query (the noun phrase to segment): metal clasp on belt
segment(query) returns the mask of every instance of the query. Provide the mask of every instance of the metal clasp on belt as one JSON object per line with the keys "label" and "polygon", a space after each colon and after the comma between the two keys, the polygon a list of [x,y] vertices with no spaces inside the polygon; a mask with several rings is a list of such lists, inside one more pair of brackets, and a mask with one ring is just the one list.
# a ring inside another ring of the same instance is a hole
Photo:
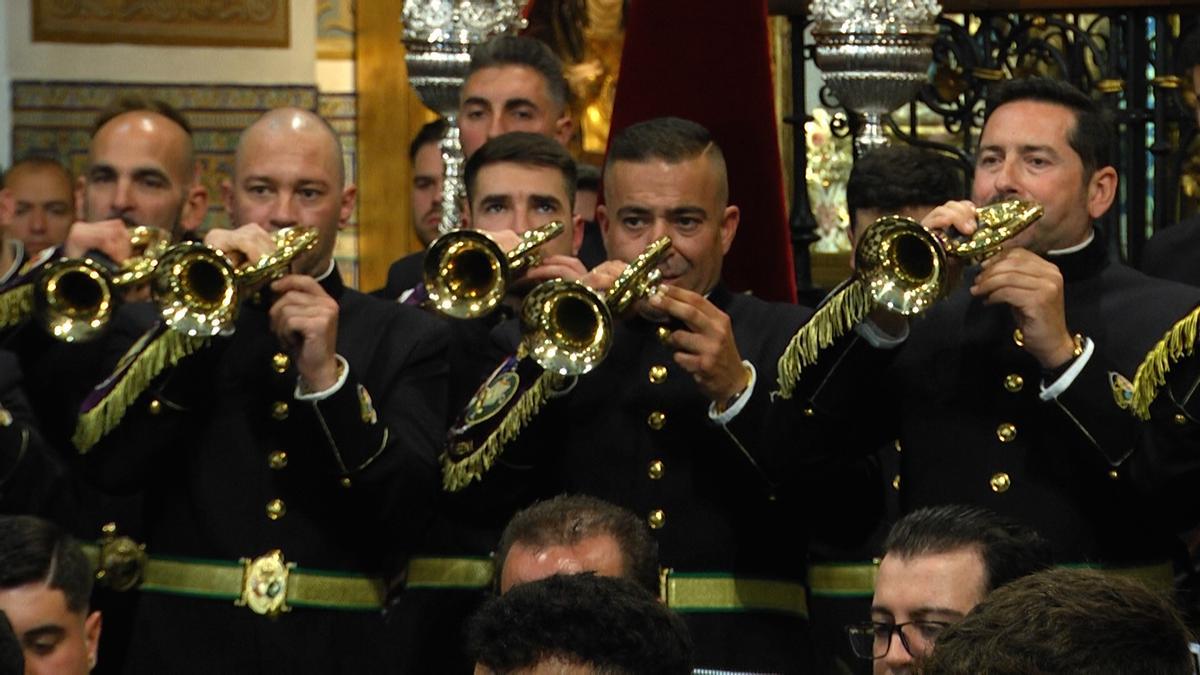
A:
{"label": "metal clasp on belt", "polygon": [[256,614],[272,617],[291,610],[286,601],[287,597],[289,573],[297,565],[285,562],[282,551],[275,549],[253,560],[242,558],[239,562],[244,566],[241,596],[235,603],[236,606],[246,606]]}
{"label": "metal clasp on belt", "polygon": [[116,523],[106,523],[102,528],[103,536],[100,542],[96,563],[95,577],[97,582],[117,592],[125,592],[137,587],[143,580],[147,563],[147,557],[144,544],[140,544],[128,536],[118,536]]}

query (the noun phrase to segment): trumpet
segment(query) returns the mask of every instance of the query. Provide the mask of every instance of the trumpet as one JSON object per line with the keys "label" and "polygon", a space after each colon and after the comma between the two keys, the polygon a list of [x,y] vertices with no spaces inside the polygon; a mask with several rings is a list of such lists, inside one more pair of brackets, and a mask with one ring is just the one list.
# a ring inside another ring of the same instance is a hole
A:
{"label": "trumpet", "polygon": [[275,249],[247,267],[237,268],[223,252],[196,242],[187,242],[173,247],[161,256],[156,272],[151,279],[151,296],[164,323],[171,329],[193,337],[231,333],[241,295],[282,274],[294,259],[317,244],[318,234],[314,228],[290,227],[278,230],[273,234]]}
{"label": "trumpet", "polygon": [[441,236],[431,244],[424,261],[424,281],[430,304],[436,311],[453,318],[468,319],[483,316],[493,311],[506,294],[514,272],[539,263],[538,248],[564,231],[565,225],[560,221],[554,221],[523,234],[520,244],[507,254],[488,236],[481,231],[467,229],[455,230]]}
{"label": "trumpet", "polygon": [[607,292],[600,293],[577,281],[551,280],[536,286],[525,299],[521,309],[522,349],[547,371],[565,376],[586,374],[602,362],[611,348],[614,317],[624,313],[634,302],[655,292],[661,276],[658,266],[669,252],[672,243],[668,237],[662,237],[649,245],[621,274]]}
{"label": "trumpet", "polygon": [[93,339],[107,327],[113,315],[119,292],[144,282],[152,275],[169,244],[167,233],[161,229],[144,226],[134,226],[129,229],[131,247],[135,254],[115,269],[90,257],[59,260],[49,264],[35,280],[33,290],[34,316],[47,332],[63,342],[83,342]]}
{"label": "trumpet", "polygon": [[856,271],[875,304],[885,306],[890,310],[907,316],[921,313],[946,292],[947,285],[948,261],[951,257],[976,260],[987,257],[997,252],[1004,242],[1021,232],[1042,216],[1043,208],[1037,204],[1013,200],[980,207],[976,213],[978,228],[970,237],[948,235],[942,232],[928,230],[915,221],[897,216],[888,216],[875,221],[865,233],[855,252]]}

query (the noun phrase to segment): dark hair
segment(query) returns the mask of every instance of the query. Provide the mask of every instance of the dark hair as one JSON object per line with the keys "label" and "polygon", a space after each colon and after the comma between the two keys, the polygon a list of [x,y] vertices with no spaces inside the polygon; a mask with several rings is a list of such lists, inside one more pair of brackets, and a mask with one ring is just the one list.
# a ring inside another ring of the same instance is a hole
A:
{"label": "dark hair", "polygon": [[1190,675],[1196,672],[1189,649],[1190,633],[1172,602],[1136,581],[1091,570],[1051,569],[1022,578],[996,590],[974,608],[963,621],[951,626],[939,635],[935,649],[921,672],[927,675],[974,673],[1005,675],[1086,673],[1090,675]]}
{"label": "dark hair", "polygon": [[49,169],[59,171],[66,179],[68,184],[71,188],[71,200],[74,200],[73,178],[70,170],[55,158],[43,155],[31,155],[22,158],[13,163],[0,177],[0,183],[8,188],[8,180],[13,172],[22,168],[35,169]]}
{"label": "dark hair", "polygon": [[75,540],[58,526],[33,516],[0,516],[0,589],[11,589],[35,582],[45,582],[49,588],[63,591],[69,611],[79,613],[87,611],[93,580],[93,567]]}
{"label": "dark hair", "polygon": [[726,164],[723,153],[709,131],[701,125],[692,121],[676,117],[661,117],[634,124],[613,135],[607,155],[604,172],[607,177],[615,162],[624,161],[641,163],[656,159],[675,164],[706,154],[713,161],[719,172],[718,183],[722,203],[728,200],[728,184]]}
{"label": "dark hair", "polygon": [[852,225],[856,210],[867,209],[893,211],[913,206],[940,205],[948,201],[965,198],[963,167],[954,159],[935,151],[908,145],[897,145],[878,148],[855,160],[847,184],[847,199]]}
{"label": "dark hair", "polygon": [[410,162],[415,162],[415,157],[422,147],[431,143],[440,143],[448,127],[448,124],[445,119],[440,118],[423,125],[410,143],[409,154]]}
{"label": "dark hair", "polygon": [[563,73],[563,63],[550,47],[539,40],[529,37],[505,35],[494,38],[472,50],[471,60],[467,77],[482,69],[516,65],[529,67],[539,73],[544,80],[549,98],[565,109],[570,99],[570,91]]}
{"label": "dark hair", "polygon": [[658,573],[659,561],[658,545],[651,535],[646,524],[631,511],[597,498],[584,495],[561,495],[532,505],[514,515],[505,528],[498,544],[496,569],[501,572],[510,549],[516,543],[539,548],[557,545],[571,546],[584,539],[607,534],[615,539],[624,558],[624,577],[632,580],[652,594],[657,594],[659,589]]}
{"label": "dark hair", "polygon": [[892,527],[883,544],[884,554],[908,558],[928,554],[943,553],[964,548],[977,548],[984,564],[986,593],[1013,580],[1052,566],[1052,555],[1049,543],[1031,528],[983,508],[963,505],[946,505],[918,509],[899,519]]}
{"label": "dark hair", "polygon": [[685,623],[664,605],[629,580],[586,574],[553,576],[518,586],[503,596],[491,598],[468,623],[469,652],[477,662],[500,674],[531,667],[552,659],[559,659],[567,663],[592,666],[592,672],[613,675],[684,675],[690,672],[691,641]]}
{"label": "dark hair", "polygon": [[192,129],[185,116],[177,109],[165,101],[133,94],[120,97],[99,113],[93,123],[91,130],[93,136],[106,124],[114,118],[127,112],[144,111],[156,113],[170,119],[185,131],[188,136],[192,136]]}
{"label": "dark hair", "polygon": [[581,163],[577,165],[577,177],[576,186],[578,191],[598,191],[601,183],[601,172],[600,168],[591,164]]}
{"label": "dark hair", "polygon": [[466,162],[464,174],[468,203],[473,203],[477,176],[481,169],[489,165],[500,163],[508,163],[556,169],[561,172],[569,202],[568,207],[573,205],[576,187],[576,166],[574,160],[562,145],[550,138],[539,134],[527,132],[511,132],[490,139],[475,152]]}
{"label": "dark hair", "polygon": [[1085,183],[1098,169],[1112,165],[1111,152],[1116,143],[1115,125],[1108,114],[1092,99],[1076,87],[1064,81],[1038,77],[1005,81],[990,92],[987,102],[984,125],[998,106],[1017,101],[1035,101],[1060,105],[1072,111],[1075,116],[1075,124],[1068,134],[1067,142],[1082,161]]}

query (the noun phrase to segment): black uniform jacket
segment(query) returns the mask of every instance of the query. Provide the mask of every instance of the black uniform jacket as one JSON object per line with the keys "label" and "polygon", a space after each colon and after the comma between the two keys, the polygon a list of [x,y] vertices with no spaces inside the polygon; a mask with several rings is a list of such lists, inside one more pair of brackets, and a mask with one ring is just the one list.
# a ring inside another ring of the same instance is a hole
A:
{"label": "black uniform jacket", "polygon": [[[131,408],[118,429],[87,454],[92,478],[109,490],[144,489],[150,555],[235,562],[279,549],[286,560],[306,569],[391,578],[424,530],[436,485],[435,452],[445,425],[445,333],[440,324],[416,309],[374,299],[344,287],[336,270],[320,283],[339,304],[337,351],[350,364],[346,382],[334,395],[315,403],[294,398],[298,375],[270,331],[266,305],[243,304],[233,337],[221,338],[159,378]],[[379,613],[296,608],[272,621],[228,602],[143,592],[130,660],[130,672],[388,672],[394,668],[395,641],[387,636]]]}
{"label": "black uniform jacket", "polygon": [[1148,275],[1196,286],[1200,286],[1200,214],[1156,233],[1146,244],[1143,251],[1140,268]]}
{"label": "black uniform jacket", "polygon": [[1108,259],[1102,236],[1098,236],[1081,251],[1051,258],[1063,273],[1067,327],[1093,340],[1096,350],[1071,385],[1054,400],[1038,399],[1044,375],[1037,361],[1019,345],[1010,308],[1004,305],[987,306],[968,292],[973,269],[948,297],[910,325],[912,331],[886,372],[864,371],[845,357],[830,377],[843,385],[832,398],[815,397],[817,406],[845,407],[846,384],[858,392],[853,407],[862,420],[850,429],[864,448],[899,438],[901,510],[906,511],[928,505],[962,503],[982,505],[1030,524],[1049,540],[1059,561],[1131,565],[1167,559],[1171,541],[1163,519],[1129,475],[1144,458],[1139,450],[1156,431],[1120,407],[1114,387],[1120,376],[1132,380],[1138,365],[1167,329],[1200,301],[1200,291],[1153,279]]}
{"label": "black uniform jacket", "polygon": [[[787,448],[810,469],[838,451],[833,445],[816,441],[803,431],[818,419],[772,403],[778,355],[811,311],[798,306],[766,302],[718,288],[708,298],[729,316],[740,355],[755,366],[758,377],[750,400],[726,428],[710,421],[709,401],[699,392],[692,377],[675,363],[672,350],[658,339],[658,325],[636,317],[616,324],[611,354],[591,373],[581,376],[570,392],[551,400],[491,470],[464,491],[488,492],[493,502],[504,495],[530,496],[529,487],[543,497],[566,492],[597,496],[627,508],[648,519],[660,547],[661,565],[675,572],[726,575],[804,583],[808,521],[816,517],[837,517],[808,510],[807,494],[799,485],[782,485],[758,459],[770,448]],[[693,635],[697,667],[763,672],[811,672],[811,657],[805,621],[793,615],[765,612],[707,611],[684,614]]]}

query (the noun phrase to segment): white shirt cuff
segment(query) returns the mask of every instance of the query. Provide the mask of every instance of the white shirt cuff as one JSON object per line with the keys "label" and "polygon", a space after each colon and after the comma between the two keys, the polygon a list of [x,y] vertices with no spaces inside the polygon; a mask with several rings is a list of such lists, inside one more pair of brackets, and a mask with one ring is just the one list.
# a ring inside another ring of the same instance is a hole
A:
{"label": "white shirt cuff", "polygon": [[340,354],[335,354],[335,357],[339,363],[339,376],[335,383],[330,387],[322,391],[307,393],[303,393],[302,385],[299,377],[294,392],[294,398],[299,401],[304,401],[317,402],[326,399],[339,391],[347,381],[349,370],[348,364]]}
{"label": "white shirt cuff", "polygon": [[900,336],[893,336],[886,333],[868,318],[855,326],[854,331],[873,347],[879,349],[893,349],[903,344],[909,336],[909,327],[906,321]]}
{"label": "white shirt cuff", "polygon": [[746,387],[726,410],[720,413],[717,412],[716,403],[711,403],[708,411],[709,419],[721,426],[725,426],[735,418],[745,406],[752,396],[757,377],[756,370],[751,362],[743,359],[742,364],[749,370],[750,374]]}
{"label": "white shirt cuff", "polygon": [[1085,337],[1082,354],[1076,357],[1068,369],[1056,380],[1048,386],[1043,382],[1040,389],[1039,398],[1043,401],[1049,401],[1055,399],[1065,391],[1073,382],[1086,365],[1094,351],[1094,344],[1091,339]]}

